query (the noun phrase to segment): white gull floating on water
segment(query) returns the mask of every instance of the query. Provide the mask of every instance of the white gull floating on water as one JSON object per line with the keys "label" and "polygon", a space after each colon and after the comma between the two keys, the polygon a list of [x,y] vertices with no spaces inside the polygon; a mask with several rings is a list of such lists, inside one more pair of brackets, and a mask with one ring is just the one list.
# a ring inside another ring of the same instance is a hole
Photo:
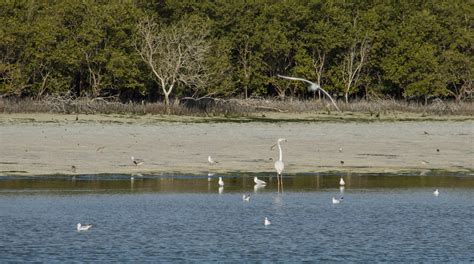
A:
{"label": "white gull floating on water", "polygon": [[77,226],[77,231],[84,231],[89,230],[92,226],[92,224],[84,224],[78,223]]}
{"label": "white gull floating on water", "polygon": [[334,197],[332,197],[332,203],[334,204],[338,204],[343,201],[343,197],[341,196],[342,197],[338,199]]}
{"label": "white gull floating on water", "polygon": [[266,216],[264,220],[264,225],[266,226],[271,225],[271,222]]}
{"label": "white gull floating on water", "polygon": [[249,202],[250,200],[250,194],[244,194],[242,198],[243,198],[243,201]]}
{"label": "white gull floating on water", "polygon": [[436,188],[433,192],[434,197],[435,196],[438,196],[439,194],[439,190],[437,189]]}

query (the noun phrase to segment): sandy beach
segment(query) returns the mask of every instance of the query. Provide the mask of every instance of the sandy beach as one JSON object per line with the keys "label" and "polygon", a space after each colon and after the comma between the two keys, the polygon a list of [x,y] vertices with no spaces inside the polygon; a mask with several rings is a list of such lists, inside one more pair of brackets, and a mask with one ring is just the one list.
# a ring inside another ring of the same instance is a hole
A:
{"label": "sandy beach", "polygon": [[[152,174],[175,173],[198,174],[240,172],[273,173],[273,163],[278,157],[278,150],[269,148],[282,136],[289,141],[282,145],[286,172],[291,174],[336,171],[367,172],[387,172],[441,170],[471,172],[474,167],[474,147],[473,143],[474,125],[473,120],[455,121],[413,121],[339,122],[335,121],[263,122],[249,122],[237,119],[232,122],[211,122],[197,118],[177,118],[168,120],[164,117],[138,116],[131,117],[80,115],[76,121],[76,115],[36,114],[0,114],[0,175],[94,174],[107,173],[148,173]],[[131,156],[145,160],[142,166],[132,165]],[[220,163],[211,166],[206,162],[209,154]]]}

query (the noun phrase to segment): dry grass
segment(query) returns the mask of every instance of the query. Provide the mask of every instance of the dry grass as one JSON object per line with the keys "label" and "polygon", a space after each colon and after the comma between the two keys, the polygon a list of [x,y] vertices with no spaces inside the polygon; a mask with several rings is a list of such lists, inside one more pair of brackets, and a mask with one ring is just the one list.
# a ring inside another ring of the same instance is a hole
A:
{"label": "dry grass", "polygon": [[[170,107],[170,114],[176,115],[199,116],[246,116],[253,113],[264,112],[302,113],[309,112],[332,112],[336,111],[329,101],[319,100],[287,100],[283,101],[266,99],[232,99],[226,100],[222,99],[204,98],[197,100],[187,98],[173,103]],[[167,109],[164,103],[123,103],[115,101],[109,101],[102,99],[94,99],[82,98],[76,99],[60,97],[51,97],[41,100],[24,99],[20,100],[10,99],[0,99],[0,112],[7,113],[64,113],[69,114],[73,113],[86,114],[167,114]],[[338,105],[343,112],[362,112],[374,114],[396,111],[398,112],[419,113],[430,115],[474,115],[474,102],[460,102],[436,100],[427,105],[414,102],[387,100],[365,101],[361,100],[348,103],[338,102]]]}

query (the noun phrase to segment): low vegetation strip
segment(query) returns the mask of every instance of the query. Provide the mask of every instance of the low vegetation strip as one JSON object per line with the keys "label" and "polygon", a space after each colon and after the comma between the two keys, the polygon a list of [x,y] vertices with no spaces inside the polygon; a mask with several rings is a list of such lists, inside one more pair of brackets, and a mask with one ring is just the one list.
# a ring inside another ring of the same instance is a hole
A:
{"label": "low vegetation strip", "polygon": [[[183,116],[220,117],[255,117],[264,118],[270,115],[316,113],[336,119],[344,117],[366,116],[370,119],[388,119],[403,120],[410,117],[457,116],[474,116],[474,102],[459,102],[436,100],[428,104],[394,100],[356,101],[349,103],[338,103],[342,113],[337,112],[328,100],[280,100],[258,99],[218,99],[209,97],[201,100],[187,98],[171,103],[169,114]],[[137,103],[133,102],[125,103],[98,98],[92,99],[85,98],[77,99],[58,97],[48,97],[42,100],[21,99],[23,100],[9,99],[0,100],[0,113],[48,113],[71,114],[102,114],[163,115],[168,113],[168,109],[165,104],[160,102],[150,103]]]}

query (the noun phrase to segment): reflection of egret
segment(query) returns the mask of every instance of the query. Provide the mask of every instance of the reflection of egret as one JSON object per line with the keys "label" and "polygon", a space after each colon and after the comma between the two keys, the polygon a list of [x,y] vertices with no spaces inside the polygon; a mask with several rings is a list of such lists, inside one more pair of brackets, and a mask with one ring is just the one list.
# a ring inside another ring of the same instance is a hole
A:
{"label": "reflection of egret", "polygon": [[434,195],[437,196],[439,195],[439,190],[437,189],[436,188],[433,192]]}
{"label": "reflection of egret", "polygon": [[345,187],[344,186],[340,186],[339,189],[340,189],[340,193],[343,194],[344,192]]}
{"label": "reflection of egret", "polygon": [[341,177],[339,182],[340,186],[344,186],[345,184],[345,182],[343,178]]}
{"label": "reflection of egret", "polygon": [[249,202],[250,200],[250,194],[244,194],[242,198],[243,198],[243,201]]}
{"label": "reflection of egret", "polygon": [[283,204],[282,196],[280,195],[276,195],[274,198],[274,203],[279,206],[282,206]]}
{"label": "reflection of egret", "polygon": [[220,187],[224,186],[224,182],[222,178],[223,177],[219,177],[219,181],[218,182],[219,186],[222,186]]}
{"label": "reflection of egret", "polygon": [[[282,158],[282,149],[280,143],[283,141],[287,142],[288,141],[284,138],[279,138],[276,145],[277,145],[278,145],[279,153],[279,160],[277,160],[274,164],[274,166],[277,172],[278,188],[278,192],[280,189],[280,184],[283,192],[282,176],[283,175],[281,175],[284,169],[284,164]],[[272,148],[273,150],[273,148],[275,145],[273,145]]]}
{"label": "reflection of egret", "polygon": [[262,185],[266,185],[266,182],[257,178],[258,177],[254,177],[254,180],[255,184]]}
{"label": "reflection of egret", "polygon": [[223,185],[222,187],[221,185],[218,190],[218,193],[221,194],[223,193],[224,189]]}
{"label": "reflection of egret", "polygon": [[279,75],[277,75],[278,77],[293,80],[302,81],[307,83],[310,84],[309,90],[315,92],[318,90],[321,90],[331,101],[337,110],[340,111],[340,110],[331,96],[323,89],[317,84],[308,80],[301,78],[291,77]]}
{"label": "reflection of egret", "polygon": [[82,224],[78,223],[77,226],[77,231],[84,231],[89,230],[92,226],[92,224]]}
{"label": "reflection of egret", "polygon": [[218,163],[218,161],[213,160],[211,156],[209,154],[208,158],[208,162],[210,165]]}
{"label": "reflection of egret", "polygon": [[271,222],[266,216],[264,220],[264,225],[266,226],[271,225]]}

